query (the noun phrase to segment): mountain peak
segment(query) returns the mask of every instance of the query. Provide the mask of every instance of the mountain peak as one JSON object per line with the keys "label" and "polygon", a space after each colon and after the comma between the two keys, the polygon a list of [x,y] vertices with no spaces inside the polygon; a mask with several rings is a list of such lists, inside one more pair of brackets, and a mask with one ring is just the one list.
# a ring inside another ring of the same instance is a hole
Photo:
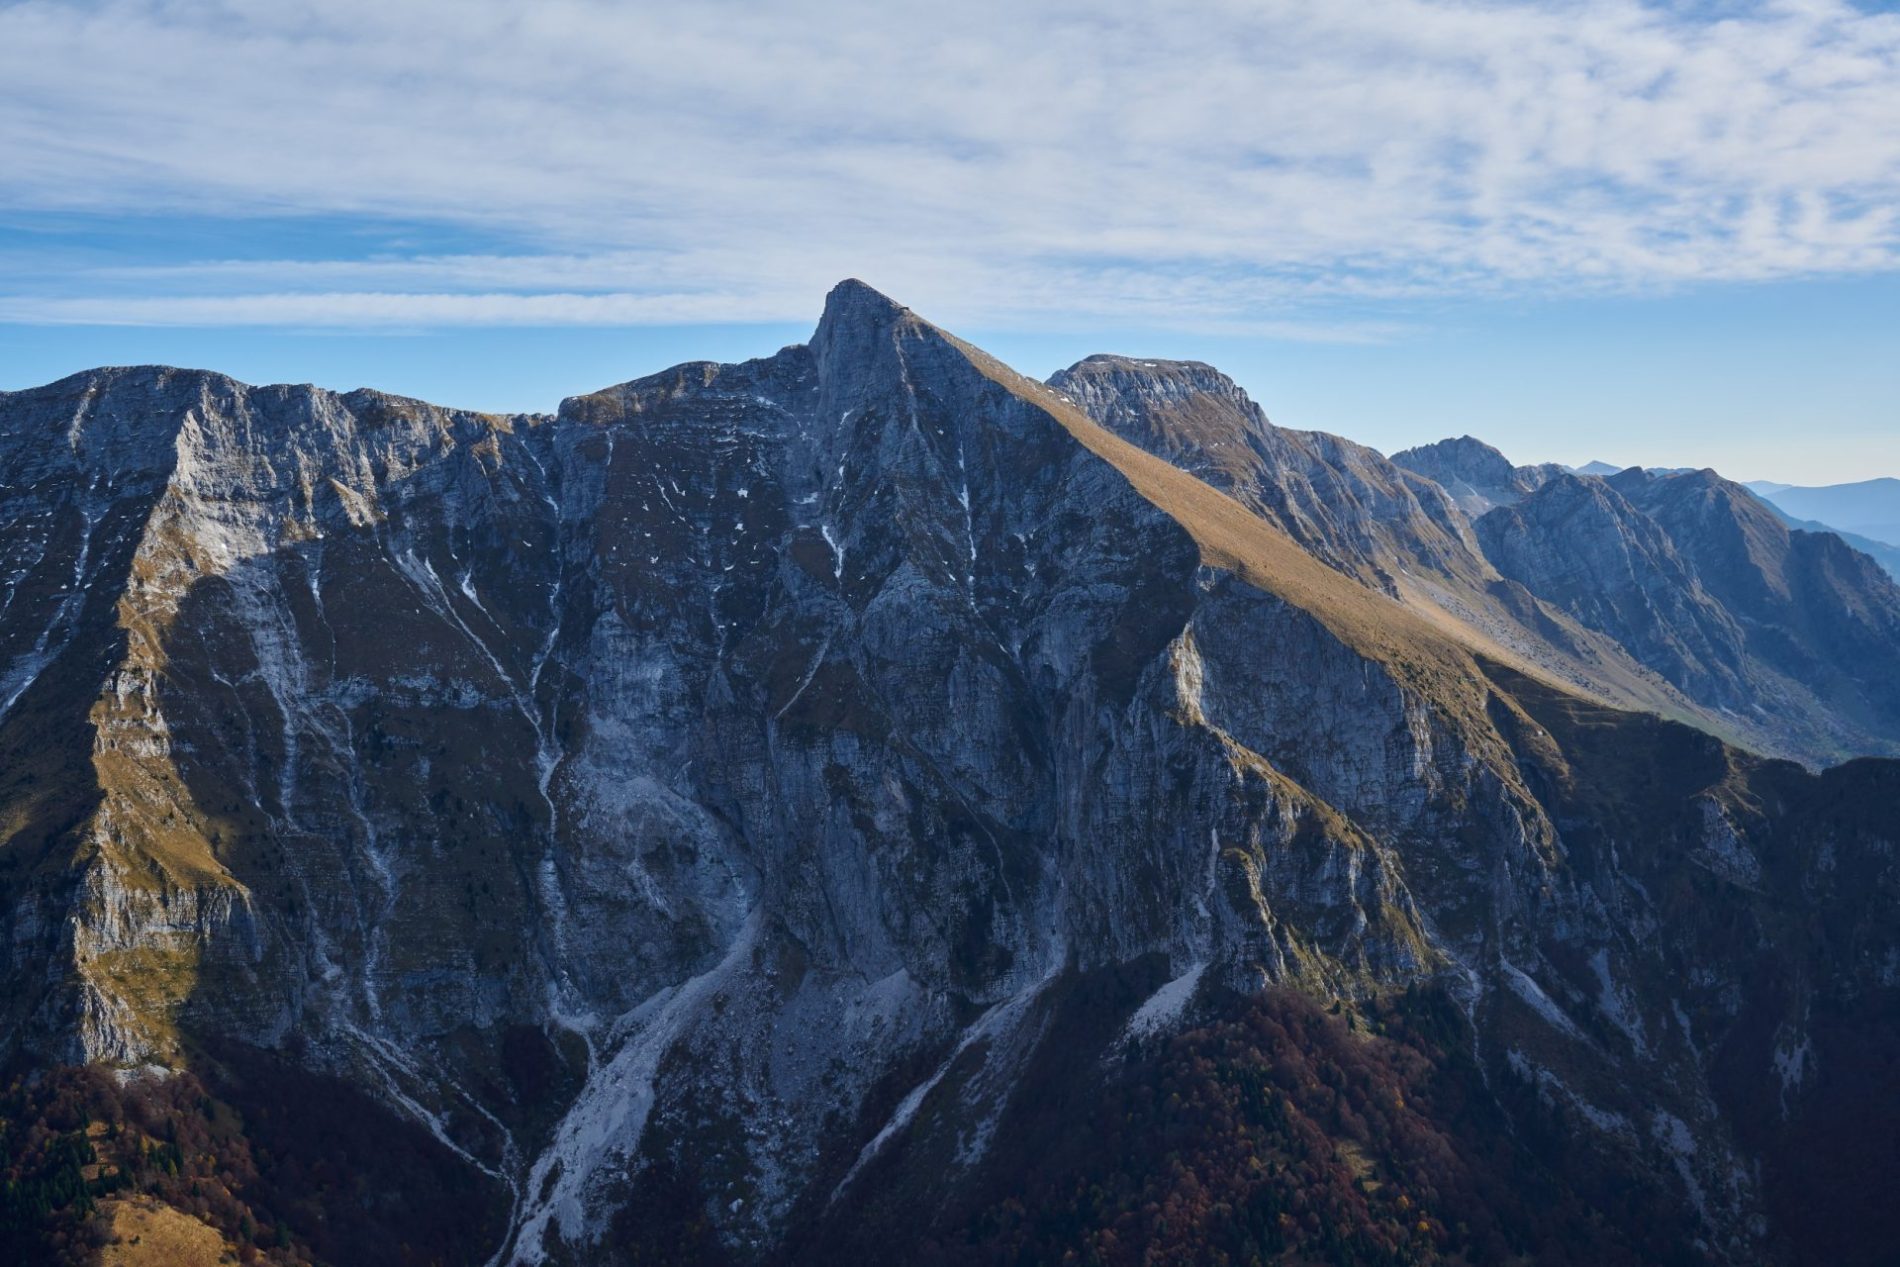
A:
{"label": "mountain peak", "polygon": [[1431,475],[1424,467],[1433,467],[1473,482],[1503,483],[1509,481],[1516,468],[1502,452],[1493,446],[1468,434],[1408,449],[1394,455],[1392,460],[1407,468]]}
{"label": "mountain peak", "polygon": [[1221,402],[1237,411],[1244,428],[1265,422],[1264,415],[1236,382],[1213,366],[1203,362],[1132,357],[1110,354],[1094,354],[1050,376],[1047,386],[1079,403],[1109,397],[1140,397],[1155,402],[1166,400],[1180,404],[1196,399]]}
{"label": "mountain peak", "polygon": [[1233,380],[1207,363],[1095,354],[1051,375],[1046,385],[1123,438],[1218,485],[1227,486],[1211,472],[1227,468],[1271,429],[1262,411]]}
{"label": "mountain peak", "polygon": [[1046,384],[1063,395],[1080,399],[1105,393],[1179,402],[1198,397],[1214,399],[1235,407],[1248,418],[1264,422],[1264,415],[1236,382],[1215,367],[1204,362],[1135,357],[1110,354],[1093,354],[1050,376]]}
{"label": "mountain peak", "polygon": [[[992,1216],[1004,1192],[1052,1209],[1078,1189],[1169,1197],[1148,1176],[1184,1174],[1236,1211],[1307,1201],[1331,1243],[1376,1246],[1421,1221],[1445,1259],[1551,1244],[1578,1261],[1673,1261],[1697,1237],[1710,1262],[1762,1261],[1781,1202],[1843,1227],[1884,1196],[1880,1166],[1820,1167],[1819,1197],[1775,1187],[1849,1109],[1868,1125],[1839,1155],[1872,1158],[1898,1128],[1876,1061],[1900,938],[1892,806],[1900,763],[1864,762],[1819,779],[1674,723],[1601,707],[1622,699],[1768,736],[1801,755],[1900,750],[1900,595],[1834,544],[1729,523],[1686,475],[1627,507],[1603,482],[1510,463],[1470,436],[1434,447],[1498,467],[1511,507],[1473,529],[1436,484],[1340,437],[1273,427],[1228,378],[1202,363],[1091,357],[1043,389],[857,280],[833,289],[814,343],[732,366],[698,361],[572,400],[544,427],[365,392],[237,385],[185,371],[109,370],[0,400],[0,890],[12,988],[0,991],[0,1063],[42,1074],[49,1132],[79,1105],[132,1128],[96,1142],[104,1166],[173,1135],[244,1171],[213,1212],[228,1233],[269,1226],[300,1261],[366,1262],[399,1240],[442,1262],[628,1258],[917,1262],[954,1243],[972,1261],[1059,1261],[1122,1207],[1052,1221]],[[1185,1136],[1148,1089],[1272,1098],[1273,1173],[1233,1166],[1227,1119]],[[186,1178],[128,1166],[135,1190],[71,1190],[52,1230],[65,1239],[92,1197],[170,1210]],[[10,1089],[0,1167],[37,1166],[41,1124]],[[56,1060],[176,1067],[181,1081],[63,1080]],[[1151,1258],[1247,1251],[1238,1230],[1127,1246]],[[1360,1147],[1389,1183],[1332,1201]],[[299,1182],[340,1157],[369,1166],[358,1186]],[[1222,1053],[1265,1033],[1274,1052],[1224,1069]],[[1287,1220],[1283,1256],[1324,1255]]]}
{"label": "mountain peak", "polygon": [[237,386],[236,381],[219,372],[160,364],[142,364],[122,366],[101,366],[80,371],[39,387],[31,387],[0,395],[19,395],[31,393],[66,394],[115,388],[128,388],[145,391],[173,388],[183,384],[187,389],[202,384]]}
{"label": "mountain peak", "polygon": [[1051,379],[1093,373],[1144,372],[1151,377],[1183,377],[1207,380],[1232,385],[1232,380],[1212,365],[1199,361],[1127,356],[1118,354],[1099,353],[1088,356],[1054,375]]}
{"label": "mountain peak", "polygon": [[1500,450],[1468,434],[1395,453],[1390,459],[1394,464],[1438,483],[1467,514],[1479,515],[1496,506],[1511,504],[1549,479],[1557,470],[1551,467],[1515,467]]}
{"label": "mountain peak", "polygon": [[911,311],[860,280],[847,279],[837,284],[827,295],[822,315],[810,344],[812,351],[821,365],[868,364],[876,360],[872,348],[880,341],[887,342],[891,331],[906,322],[924,324]]}
{"label": "mountain peak", "polygon": [[825,325],[845,322],[894,320],[910,310],[859,279],[847,278],[835,285],[827,294],[821,319],[821,330]]}

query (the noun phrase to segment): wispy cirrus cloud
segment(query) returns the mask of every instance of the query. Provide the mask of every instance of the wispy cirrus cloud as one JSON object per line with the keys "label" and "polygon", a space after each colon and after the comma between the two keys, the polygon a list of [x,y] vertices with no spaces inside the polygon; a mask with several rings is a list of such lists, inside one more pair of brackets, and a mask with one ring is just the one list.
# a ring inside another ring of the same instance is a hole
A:
{"label": "wispy cirrus cloud", "polygon": [[286,259],[128,257],[38,276],[0,266],[0,320],[252,325],[621,324],[804,319],[827,284],[855,273],[948,320],[985,324],[1106,320],[1362,338],[1365,302],[1563,289],[1638,290],[1699,282],[1884,272],[1900,267],[1900,19],[1829,0],[1688,4],[1372,0],[1332,6],[1281,0],[1169,0],[1120,13],[1096,4],[650,3],[339,0],[254,6],[205,0],[0,3],[0,215],[390,219],[507,239],[508,251],[446,250],[426,233],[396,250]]}

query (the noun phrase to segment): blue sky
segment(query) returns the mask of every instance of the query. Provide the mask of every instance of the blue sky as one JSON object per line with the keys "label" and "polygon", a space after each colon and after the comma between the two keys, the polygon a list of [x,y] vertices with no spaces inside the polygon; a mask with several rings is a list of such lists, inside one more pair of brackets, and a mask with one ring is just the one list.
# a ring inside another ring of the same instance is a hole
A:
{"label": "blue sky", "polygon": [[810,5],[362,0],[244,6],[210,0],[0,1],[0,388],[28,386],[95,364],[157,361],[214,367],[248,380],[373,386],[481,409],[531,409],[684,359],[757,355],[806,336],[829,284],[857,275],[1034,374],[1101,350],[1211,360],[1241,381],[1279,423],[1337,431],[1386,450],[1470,431],[1519,459],[1715,466],[1736,477],[1826,483],[1900,471],[1900,20],[1888,7],[1839,3],[1487,3],[1480,0],[1371,0],[1336,6],[1275,0],[930,6],[836,0]]}

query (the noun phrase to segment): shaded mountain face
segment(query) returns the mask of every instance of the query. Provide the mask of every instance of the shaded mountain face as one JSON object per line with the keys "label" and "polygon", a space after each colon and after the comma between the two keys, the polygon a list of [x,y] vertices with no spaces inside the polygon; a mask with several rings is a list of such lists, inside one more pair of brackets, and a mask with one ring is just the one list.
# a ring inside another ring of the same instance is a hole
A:
{"label": "shaded mountain face", "polygon": [[1308,556],[1410,607],[1428,621],[1455,626],[1470,640],[1537,665],[1600,701],[1694,717],[1696,706],[1630,658],[1623,648],[1572,620],[1496,570],[1483,556],[1467,516],[1440,486],[1389,461],[1375,451],[1336,436],[1276,427],[1233,381],[1205,364],[1095,355],[1051,377],[1050,388],[1114,434],[1228,495],[1292,539]]}
{"label": "shaded mountain face", "polygon": [[1833,533],[1849,546],[1873,559],[1891,577],[1900,580],[1900,547],[1847,531],[1843,531],[1821,522],[1801,519],[1791,515],[1768,498],[1763,497],[1763,504],[1788,527],[1810,533]]}
{"label": "shaded mountain face", "polygon": [[1860,753],[1900,753],[1900,722],[1892,688],[1900,595],[1885,547],[1863,538],[1848,540],[1820,524],[1801,524],[1764,496],[1705,471],[1665,472],[1631,468],[1604,478],[1550,467],[1515,467],[1497,450],[1467,437],[1397,453],[1394,463],[1441,481],[1473,515],[1478,544],[1487,562],[1545,604],[1613,642],[1691,703],[1683,718],[1761,750],[1821,765]]}
{"label": "shaded mountain face", "polygon": [[1631,471],[1614,478],[1614,484],[1669,534],[1707,592],[1747,629],[1750,655],[1813,694],[1828,717],[1843,719],[1862,733],[1842,728],[1843,752],[1892,751],[1900,729],[1900,586],[1871,559],[1832,534],[1791,530],[1752,494],[1708,470],[1678,477],[1659,477]]}
{"label": "shaded mountain face", "polygon": [[564,402],[558,417],[499,417],[168,370],[104,370],[0,399],[0,706],[5,1055],[18,1069],[84,1063],[175,1072],[22,1084],[8,1119],[124,1123],[95,1146],[146,1191],[283,1261],[679,1262],[992,1261],[1208,1250],[1463,1261],[1535,1244],[1591,1261],[1870,1261],[1896,1230],[1876,1163],[1896,1124],[1882,1080],[1900,977],[1892,763],[1866,760],[1822,775],[1748,755],[1684,725],[1603,707],[1529,656],[1409,594],[1393,555],[1457,573],[1478,564],[1461,516],[1427,485],[1342,442],[1278,432],[1230,398],[1222,415],[1257,428],[1232,455],[1183,415],[1113,416],[1117,399],[1166,395],[1202,372],[1085,362],[1052,388],[1028,381],[857,282],[834,290],[812,342],[742,366],[695,364]]}
{"label": "shaded mountain face", "polygon": [[1595,477],[1559,475],[1511,505],[1497,507],[1476,520],[1477,533],[1486,555],[1501,572],[1574,615],[1581,623],[1607,633],[1689,695],[1732,711],[1751,707],[1762,697],[1742,665],[1746,635],[1738,620],[1707,593],[1662,526],[1628,502],[1616,488]]}
{"label": "shaded mountain face", "polygon": [[1900,751],[1900,701],[1894,686],[1900,667],[1900,589],[1874,562],[1831,535],[1791,531],[1753,494],[1708,472],[1664,477],[1633,468],[1607,480],[1560,476],[1513,506],[1496,508],[1478,520],[1477,531],[1488,558],[1503,572],[1588,626],[1611,636],[1689,696],[1713,708],[1764,719],[1790,737],[1791,749],[1835,758],[1856,753]]}

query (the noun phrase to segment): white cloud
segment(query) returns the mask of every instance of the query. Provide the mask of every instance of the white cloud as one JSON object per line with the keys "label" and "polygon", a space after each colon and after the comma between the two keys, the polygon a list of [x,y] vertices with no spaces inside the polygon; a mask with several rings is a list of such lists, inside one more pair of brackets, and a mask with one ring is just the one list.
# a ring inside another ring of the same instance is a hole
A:
{"label": "white cloud", "polygon": [[520,255],[424,255],[369,261],[217,263],[80,277],[5,301],[11,319],[326,324],[804,319],[827,284],[855,273],[945,320],[989,324],[1087,318],[1229,328],[1296,325],[1324,336],[1365,334],[1334,310],[1365,299],[1892,271],[1900,257],[1900,19],[1825,0],[1743,4],[1505,4],[1452,0],[1165,0],[1147,5],[826,3],[362,0],[254,5],[208,0],[0,3],[0,209],[189,215],[395,217],[502,234],[526,244]]}
{"label": "white cloud", "polygon": [[[106,326],[263,326],[308,329],[437,329],[453,327],[495,327],[632,326],[757,323],[769,319],[804,322],[811,318],[816,297],[813,293],[550,292],[546,291],[435,292],[306,290],[215,295],[0,297],[0,323]],[[1382,341],[1401,329],[1390,322],[1250,319],[1209,320],[1193,304],[1163,304],[1151,293],[1142,298],[1147,312],[1166,314],[1174,326],[1217,334],[1239,334],[1304,342],[1359,343]],[[1073,314],[1076,306],[1067,300],[1048,304],[1047,315]],[[1116,311],[1111,304],[1096,304],[1097,312]],[[1017,306],[1011,315],[1022,320],[1029,315]],[[273,271],[296,272],[298,266],[288,265]]]}

